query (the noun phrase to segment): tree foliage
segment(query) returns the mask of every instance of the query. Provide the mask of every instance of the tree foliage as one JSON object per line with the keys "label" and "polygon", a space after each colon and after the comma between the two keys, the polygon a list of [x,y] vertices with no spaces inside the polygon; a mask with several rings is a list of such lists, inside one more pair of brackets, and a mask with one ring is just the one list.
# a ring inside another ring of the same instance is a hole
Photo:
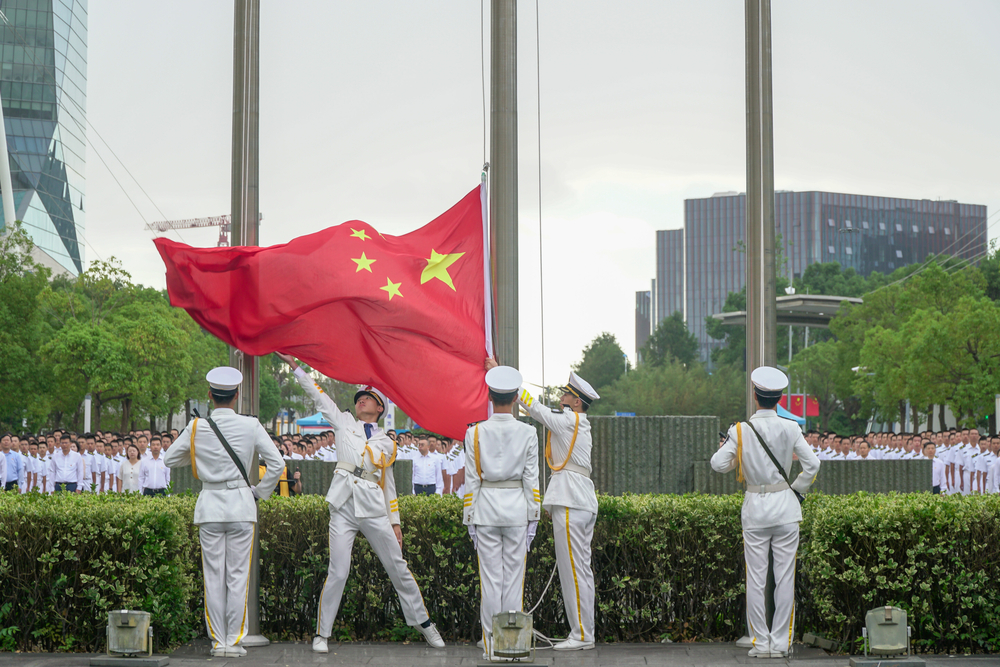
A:
{"label": "tree foliage", "polygon": [[620,377],[625,374],[629,366],[626,356],[613,334],[605,332],[598,336],[584,349],[581,361],[572,368],[600,393],[603,388],[608,386]]}
{"label": "tree foliage", "polygon": [[661,320],[652,335],[648,338],[643,350],[643,361],[656,366],[660,366],[672,360],[676,361],[684,365],[689,365],[696,360],[698,353],[698,343],[696,338],[687,328],[681,312],[676,311],[671,315]]}

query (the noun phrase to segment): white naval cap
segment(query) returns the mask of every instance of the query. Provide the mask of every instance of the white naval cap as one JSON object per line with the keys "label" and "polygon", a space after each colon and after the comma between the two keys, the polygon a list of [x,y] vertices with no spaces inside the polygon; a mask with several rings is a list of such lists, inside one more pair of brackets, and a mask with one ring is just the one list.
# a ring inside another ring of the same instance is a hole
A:
{"label": "white naval cap", "polygon": [[520,389],[523,381],[522,376],[518,370],[509,366],[496,366],[488,371],[485,377],[485,381],[488,386],[494,393],[501,394],[508,394],[516,392]]}
{"label": "white naval cap", "polygon": [[751,381],[754,386],[756,393],[766,398],[779,398],[785,389],[788,387],[789,381],[786,375],[781,371],[776,368],[768,366],[763,366],[755,369],[751,375]]}
{"label": "white naval cap", "polygon": [[600,398],[599,395],[590,384],[574,372],[571,371],[567,385],[560,389],[565,393],[569,393],[579,398],[589,405],[594,401]]}
{"label": "white naval cap", "polygon": [[368,395],[373,397],[384,410],[388,403],[388,399],[384,393],[370,385],[365,385],[360,387],[354,396],[354,402],[356,403],[362,395]]}
{"label": "white naval cap", "polygon": [[206,379],[212,389],[222,392],[234,391],[238,389],[243,380],[243,375],[238,369],[227,366],[213,368],[207,373]]}

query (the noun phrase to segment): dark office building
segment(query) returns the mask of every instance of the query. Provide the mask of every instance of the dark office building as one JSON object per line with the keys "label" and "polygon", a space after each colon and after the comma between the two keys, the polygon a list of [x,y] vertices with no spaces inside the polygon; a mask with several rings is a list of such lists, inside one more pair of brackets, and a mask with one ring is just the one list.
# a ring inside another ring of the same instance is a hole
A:
{"label": "dark office building", "polygon": [[635,365],[640,365],[643,361],[641,352],[649,337],[651,332],[652,320],[652,291],[638,291],[634,294],[636,298],[635,309]]}
{"label": "dark office building", "polygon": [[671,230],[657,231],[657,263],[654,298],[654,324],[678,311],[684,312],[684,229]]}
{"label": "dark office building", "polygon": [[[821,192],[785,192],[775,193],[776,234],[780,236],[787,265],[778,269],[798,278],[809,264],[836,261],[866,276],[873,272],[891,273],[896,268],[925,260],[929,254],[947,254],[975,261],[984,256],[987,249],[987,207],[948,201],[915,200]],[[728,293],[741,291],[745,281],[745,258],[740,249],[745,230],[745,194],[723,193],[707,198],[685,200],[684,259],[664,250],[664,236],[680,232],[657,232],[657,276],[673,276],[683,270],[686,323],[701,345],[701,358],[707,360],[711,351],[723,343],[707,336],[704,318],[721,311]],[[658,321],[673,311],[660,309],[655,316]]]}
{"label": "dark office building", "polygon": [[[84,215],[86,126],[87,0],[6,0],[1,4],[8,23],[0,25],[0,88],[16,215],[42,255],[35,257],[55,271],[78,275],[84,267]],[[0,232],[5,227],[0,209]]]}

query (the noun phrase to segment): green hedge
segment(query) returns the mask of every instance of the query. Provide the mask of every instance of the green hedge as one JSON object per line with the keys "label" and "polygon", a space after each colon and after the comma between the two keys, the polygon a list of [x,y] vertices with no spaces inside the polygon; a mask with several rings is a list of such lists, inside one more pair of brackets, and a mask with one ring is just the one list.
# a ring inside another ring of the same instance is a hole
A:
{"label": "green hedge", "polygon": [[[846,643],[857,642],[865,610],[886,603],[908,609],[918,651],[979,652],[1000,650],[1000,496],[859,495],[808,497],[797,572],[797,635],[808,630]],[[190,523],[195,498],[37,497],[0,494],[0,648],[103,650],[106,610],[127,607],[150,610],[163,641],[170,646],[204,633],[197,531]],[[743,633],[744,580],[740,526],[741,496],[648,496],[600,497],[601,511],[595,531],[593,562],[597,581],[597,634],[603,641],[733,640]],[[314,632],[316,609],[326,571],[328,507],[320,495],[273,499],[260,505],[262,632],[274,639],[306,639]],[[448,641],[477,639],[479,596],[474,554],[460,518],[461,502],[456,498],[401,497],[404,532],[404,554],[423,591],[427,609]],[[406,627],[389,580],[364,539],[359,537],[335,632],[336,638],[360,640],[418,638],[414,630]],[[525,606],[533,607],[554,566],[551,526],[545,519],[529,556]],[[564,636],[566,629],[558,577],[535,615],[536,627],[549,636]]]}

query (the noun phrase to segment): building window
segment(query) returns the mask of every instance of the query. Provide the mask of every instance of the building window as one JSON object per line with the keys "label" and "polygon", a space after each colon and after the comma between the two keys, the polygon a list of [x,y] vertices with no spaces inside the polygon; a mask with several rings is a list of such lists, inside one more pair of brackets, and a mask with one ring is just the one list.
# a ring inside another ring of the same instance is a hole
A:
{"label": "building window", "polygon": [[829,254],[835,254],[835,250],[834,246],[828,246],[828,250]]}
{"label": "building window", "polygon": [[903,256],[902,251],[900,250],[896,250],[896,257],[898,258],[902,258]]}
{"label": "building window", "polygon": [[830,227],[834,227],[835,225],[835,221],[832,219],[828,219],[828,226]]}
{"label": "building window", "polygon": [[945,227],[944,230],[944,234],[946,235],[950,235],[950,229],[949,227]]}
{"label": "building window", "polygon": [[849,220],[845,220],[845,227],[848,228],[852,228],[852,222]]}
{"label": "building window", "polygon": [[862,221],[862,228],[865,229],[869,229],[869,223],[866,221]]}
{"label": "building window", "polygon": [[895,227],[897,232],[901,232],[903,231],[902,226],[901,224],[896,224]]}
{"label": "building window", "polygon": [[912,232],[914,233],[918,233],[918,226],[916,225],[912,225]]}
{"label": "building window", "polygon": [[881,222],[878,223],[879,227],[879,230],[882,231],[886,231],[886,228],[885,223]]}
{"label": "building window", "polygon": [[853,254],[852,247],[848,246],[845,249],[846,254],[851,255]]}
{"label": "building window", "polygon": [[933,226],[929,226],[928,229],[928,233],[930,234],[934,234],[935,232],[934,228]]}
{"label": "building window", "polygon": [[893,262],[889,262],[888,265],[889,269],[894,269],[895,267],[894,263]]}

